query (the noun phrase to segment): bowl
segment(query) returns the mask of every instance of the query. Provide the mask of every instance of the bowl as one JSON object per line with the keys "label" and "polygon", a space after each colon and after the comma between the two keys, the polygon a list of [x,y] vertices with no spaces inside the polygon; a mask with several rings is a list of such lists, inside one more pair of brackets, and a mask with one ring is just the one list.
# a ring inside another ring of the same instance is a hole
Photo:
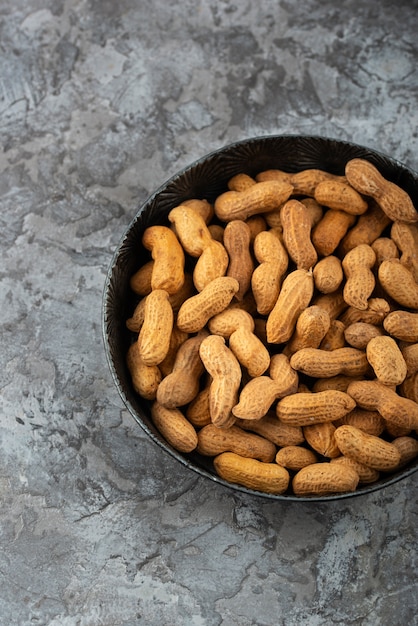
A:
{"label": "bowl", "polygon": [[190,471],[232,490],[273,500],[305,502],[340,500],[368,494],[389,486],[413,474],[418,468],[418,458],[394,473],[385,475],[375,483],[360,486],[353,492],[326,495],[296,496],[291,493],[269,494],[225,481],[216,474],[210,458],[204,457],[197,453],[183,454],[174,449],[162,436],[152,423],[150,411],[150,402],[139,397],[133,388],[126,362],[126,353],[133,340],[132,334],[126,327],[126,320],[131,314],[137,299],[130,289],[129,280],[132,275],[149,257],[141,242],[144,229],[153,224],[168,224],[167,217],[172,208],[191,198],[204,198],[211,202],[221,193],[227,189],[227,181],[239,172],[254,176],[262,170],[277,169],[293,172],[311,168],[322,169],[334,174],[343,174],[345,165],[352,158],[366,159],[375,165],[384,177],[402,187],[411,197],[414,204],[418,207],[418,174],[393,158],[374,150],[346,141],[317,136],[273,135],[250,138],[227,145],[200,158],[170,178],[141,205],[122,238],[113,255],[106,277],[103,296],[102,325],[105,351],[113,380],[122,400],[134,419],[160,449],[162,454],[169,454]]}

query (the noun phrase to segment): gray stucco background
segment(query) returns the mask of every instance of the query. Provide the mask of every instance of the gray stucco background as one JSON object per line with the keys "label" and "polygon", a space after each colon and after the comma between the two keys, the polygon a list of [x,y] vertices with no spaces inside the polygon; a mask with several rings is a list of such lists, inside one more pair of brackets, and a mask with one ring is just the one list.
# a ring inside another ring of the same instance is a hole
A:
{"label": "gray stucco background", "polygon": [[164,0],[0,0],[0,246],[1,347],[0,352],[0,624],[6,626],[132,626],[136,625],[205,626],[326,626],[330,625],[395,626],[417,623],[417,475],[370,496],[321,505],[281,504],[233,492],[192,474],[150,442],[125,409],[112,382],[105,358],[101,333],[101,302],[105,275],[114,250],[139,204],[172,174],[195,159],[234,140],[263,134],[304,133],[346,139],[380,150],[418,170],[418,2],[405,0],[376,2],[349,0],[340,4],[328,0],[240,2],[216,1],[171,3]]}

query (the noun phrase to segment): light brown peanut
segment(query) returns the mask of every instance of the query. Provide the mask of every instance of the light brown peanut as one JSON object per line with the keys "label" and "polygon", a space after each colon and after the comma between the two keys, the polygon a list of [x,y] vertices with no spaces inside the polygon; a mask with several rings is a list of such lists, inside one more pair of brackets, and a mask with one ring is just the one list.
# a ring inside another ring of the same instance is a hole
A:
{"label": "light brown peanut", "polygon": [[188,453],[192,451],[197,447],[198,441],[197,434],[194,428],[179,409],[175,408],[171,409],[164,407],[155,401],[152,405],[151,410],[151,414],[152,420],[157,429],[172,447],[181,452]]}
{"label": "light brown peanut", "polygon": [[266,439],[256,434],[243,430],[237,426],[233,425],[228,428],[219,428],[212,424],[208,424],[201,429],[198,433],[198,444],[197,448],[198,452],[205,456],[216,456],[224,452],[233,452],[241,456],[260,460],[267,463],[272,461],[275,457],[276,452],[276,448],[274,444]]}
{"label": "light brown peanut", "polygon": [[418,428],[418,404],[411,400],[401,396],[391,388],[378,382],[377,380],[367,380],[363,381],[355,381],[349,385],[347,392],[355,401],[359,407],[378,412],[384,419],[395,424],[408,429],[413,429]]}
{"label": "light brown peanut", "polygon": [[336,458],[330,460],[331,464],[335,464],[339,465],[343,467],[349,467],[353,469],[358,474],[359,478],[359,484],[370,484],[376,482],[380,476],[380,472],[377,470],[369,467],[351,458],[342,455]]}
{"label": "light brown peanut", "polygon": [[335,430],[335,436],[337,444],[343,455],[378,471],[388,471],[393,470],[399,465],[400,459],[400,454],[397,448],[393,444],[373,435],[370,435],[352,426],[346,425],[342,425]]}
{"label": "light brown peanut", "polygon": [[398,467],[403,467],[418,456],[418,441],[413,437],[407,436],[397,437],[390,442],[396,447],[400,454],[400,459]]}
{"label": "light brown peanut", "polygon": [[144,363],[150,366],[157,365],[163,361],[169,351],[170,341],[174,320],[174,314],[169,299],[168,293],[161,289],[155,289],[146,297],[144,311],[144,320],[138,338],[138,347],[140,356]]}
{"label": "light brown peanut", "polygon": [[211,423],[210,406],[210,381],[195,397],[186,409],[186,417],[194,427],[199,428]]}
{"label": "light brown peanut", "polygon": [[407,374],[407,367],[401,351],[398,345],[393,338],[386,335],[371,338],[366,347],[366,353],[367,359],[372,367],[378,381],[386,385],[398,385],[402,383]]}
{"label": "light brown peanut", "polygon": [[193,281],[197,291],[201,292],[207,285],[215,279],[224,276],[227,270],[229,261],[228,254],[223,244],[213,239],[205,248],[196,263],[193,272]]}
{"label": "light brown peanut", "polygon": [[330,255],[319,260],[313,268],[313,274],[315,286],[322,294],[329,294],[335,292],[340,286],[344,278],[341,261],[339,258],[333,255]]}
{"label": "light brown peanut", "polygon": [[267,493],[276,494],[282,494],[287,490],[290,479],[289,474],[286,469],[275,463],[264,463],[254,459],[246,458],[230,452],[226,452],[217,456],[214,460],[214,468],[220,477],[229,482],[241,485],[247,488]]}
{"label": "light brown peanut", "polygon": [[391,220],[411,223],[418,221],[418,214],[407,192],[382,176],[376,166],[364,159],[356,158],[347,162],[345,169],[345,174],[347,179],[351,186],[364,195],[372,197]]}
{"label": "light brown peanut", "polygon": [[329,256],[335,252],[338,246],[350,227],[355,223],[356,217],[344,211],[329,209],[318,223],[313,229],[311,239],[319,256]]}
{"label": "light brown peanut", "polygon": [[239,284],[239,289],[235,296],[239,300],[241,301],[251,284],[251,279],[254,268],[254,264],[250,249],[250,240],[251,236],[250,229],[244,221],[240,220],[233,220],[227,223],[224,233],[224,245],[229,256],[229,262],[226,275],[235,278]]}
{"label": "light brown peanut", "polygon": [[176,359],[177,353],[181,345],[189,338],[188,334],[178,329],[176,324],[174,323],[170,338],[169,348],[167,353],[165,357],[158,366],[163,376],[164,377],[171,373]]}
{"label": "light brown peanut", "polygon": [[127,354],[127,365],[131,378],[134,389],[140,396],[148,400],[155,400],[157,389],[161,381],[162,375],[157,365],[150,366],[146,365],[140,356],[137,342],[134,342],[129,348]]}
{"label": "light brown peanut", "polygon": [[199,353],[206,370],[212,378],[210,386],[210,395],[209,399],[211,419],[214,425],[225,428],[232,425],[235,420],[232,410],[237,401],[242,374],[241,368],[235,356],[225,343],[225,339],[219,335],[210,335],[201,342]]}
{"label": "light brown peanut", "polygon": [[294,198],[286,202],[281,209],[280,216],[283,229],[283,240],[289,255],[299,269],[309,270],[316,264],[318,256],[310,238],[313,225],[309,209],[303,204]]}
{"label": "light brown peanut", "polygon": [[195,398],[199,391],[200,385],[200,379],[205,370],[199,354],[200,347],[203,339],[209,335],[204,329],[200,333],[184,341],[179,347],[175,359],[172,372],[163,378],[158,388],[156,398],[159,404],[168,408],[182,407],[189,403]]}
{"label": "light brown peanut", "polygon": [[233,278],[224,276],[213,280],[199,293],[185,300],[178,311],[177,322],[179,329],[189,333],[195,333],[202,329],[207,323],[209,319],[226,308],[229,304],[239,288],[238,282]]}
{"label": "light brown peanut", "polygon": [[298,471],[306,466],[317,462],[317,455],[311,450],[302,446],[294,445],[282,447],[277,453],[275,459],[277,464],[292,471]]}
{"label": "light brown peanut", "polygon": [[257,420],[249,420],[237,418],[235,424],[239,426],[243,429],[252,431],[260,435],[273,442],[276,446],[281,447],[294,445],[295,446],[304,442],[304,437],[302,427],[298,426],[293,426],[283,423],[278,419],[273,410],[266,413],[263,417]]}
{"label": "light brown peanut", "polygon": [[322,423],[314,424],[303,427],[303,433],[306,441],[312,449],[322,456],[330,458],[336,458],[341,454],[334,437],[336,428],[332,422],[324,422]]}
{"label": "light brown peanut", "polygon": [[148,295],[151,292],[152,288],[151,282],[152,278],[152,274],[154,266],[154,260],[150,260],[139,268],[130,278],[130,287],[137,295],[144,296]]}
{"label": "light brown peanut", "polygon": [[245,191],[249,188],[253,186],[257,181],[246,173],[239,173],[231,178],[228,182],[228,189],[234,191],[239,191],[237,192]]}
{"label": "light brown peanut", "polygon": [[385,318],[389,313],[391,309],[389,304],[386,299],[373,297],[368,299],[368,305],[367,309],[363,310],[350,306],[341,314],[339,319],[347,326],[357,322],[364,322],[377,325],[382,323]]}
{"label": "light brown peanut", "polygon": [[310,376],[317,378],[323,378],[332,377],[341,374],[352,376],[364,375],[369,371],[370,367],[366,355],[364,351],[349,347],[344,347],[330,351],[312,348],[303,348],[291,356],[290,361],[291,366],[298,371]]}
{"label": "light brown peanut", "polygon": [[383,321],[383,326],[386,332],[397,339],[411,343],[418,342],[418,313],[401,310],[394,310],[387,315]]}
{"label": "light brown peanut", "polygon": [[401,346],[401,351],[407,366],[407,376],[411,376],[418,372],[418,343],[412,343],[414,344],[409,344]]}
{"label": "light brown peanut", "polygon": [[391,240],[401,252],[400,262],[410,270],[415,280],[418,281],[418,224],[408,224],[397,221],[392,224],[391,231]]}
{"label": "light brown peanut", "polygon": [[142,243],[145,248],[150,251],[154,262],[152,270],[151,283],[152,289],[162,289],[166,291],[170,294],[176,293],[182,286],[184,282],[184,270],[185,258],[183,249],[174,232],[168,227],[161,225],[149,226],[144,232],[142,239]]}
{"label": "light brown peanut", "polygon": [[347,393],[334,390],[330,390],[314,393],[296,393],[285,397],[279,400],[276,407],[276,413],[279,419],[285,423],[296,426],[305,426],[329,421],[333,421],[342,417],[354,409],[355,405],[354,401]]}
{"label": "light brown peanut", "polygon": [[286,354],[290,355],[303,348],[309,347],[314,348],[318,348],[324,338],[330,327],[331,321],[326,310],[316,305],[311,305],[301,312],[297,320],[295,330],[290,340],[282,351]]}
{"label": "light brown peanut", "polygon": [[243,191],[227,191],[220,195],[216,198],[214,207],[216,216],[222,221],[228,222],[234,219],[240,219],[245,220],[254,215],[271,211],[280,207],[290,196],[293,190],[293,186],[286,182],[267,181],[255,184]]}
{"label": "light brown peanut", "polygon": [[371,339],[383,335],[384,330],[380,327],[366,322],[356,322],[351,324],[344,329],[344,336],[347,343],[352,347],[362,350],[366,349],[367,345]]}
{"label": "light brown peanut", "polygon": [[290,272],[284,280],[276,303],[268,316],[266,328],[268,343],[283,343],[289,340],[294,331],[297,319],[302,311],[309,305],[313,295],[314,287],[312,272],[308,270],[301,269]]}
{"label": "light brown peanut", "polygon": [[365,213],[368,207],[367,201],[352,187],[348,183],[337,180],[324,180],[317,185],[315,189],[314,196],[318,203],[331,209],[344,211],[353,215],[360,215]]}
{"label": "light brown peanut", "polygon": [[374,265],[376,260],[376,255],[372,248],[366,244],[361,244],[348,252],[342,260],[342,265],[346,278],[346,282],[343,289],[343,295],[347,304],[361,310],[366,310],[368,307],[368,301],[375,287],[375,277],[371,269]]}
{"label": "light brown peanut", "polygon": [[390,218],[386,215],[375,201],[370,201],[368,210],[358,218],[356,223],[351,227],[343,238],[340,247],[342,257],[350,250],[360,244],[365,244],[372,245],[375,240],[382,235],[391,222]]}
{"label": "light brown peanut", "polygon": [[397,259],[391,259],[383,262],[379,267],[378,274],[379,280],[386,293],[398,303],[408,309],[418,309],[418,283],[416,283],[410,270]]}
{"label": "light brown peanut", "polygon": [[371,244],[371,248],[372,248],[376,256],[376,260],[375,264],[378,268],[382,262],[388,259],[394,259],[399,258],[399,252],[398,248],[393,240],[388,237],[379,237]]}
{"label": "light brown peanut", "polygon": [[346,345],[345,338],[344,334],[345,326],[342,321],[338,320],[331,320],[330,327],[328,331],[325,335],[319,347],[321,350],[330,351],[344,347]]}
{"label": "light brown peanut", "polygon": [[341,467],[336,464],[323,462],[313,464],[302,468],[294,477],[292,481],[292,485],[295,495],[304,496],[320,496],[355,491],[359,482],[359,477],[356,471],[350,467]]}
{"label": "light brown peanut", "polygon": [[204,250],[212,241],[212,237],[208,228],[205,220],[193,207],[182,204],[172,209],[168,215],[169,221],[173,224],[177,236],[186,252],[193,257],[199,258]]}
{"label": "light brown peanut", "polygon": [[259,314],[266,315],[273,309],[278,297],[284,275],[288,267],[289,261],[288,254],[278,235],[277,230],[273,229],[259,233],[254,240],[254,253],[259,265],[254,269],[251,280],[251,285]]}

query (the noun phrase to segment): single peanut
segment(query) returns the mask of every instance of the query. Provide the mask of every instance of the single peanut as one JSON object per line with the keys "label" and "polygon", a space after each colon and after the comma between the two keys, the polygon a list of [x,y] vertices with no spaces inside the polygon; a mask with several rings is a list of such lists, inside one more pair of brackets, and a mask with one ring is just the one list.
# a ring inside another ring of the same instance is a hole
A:
{"label": "single peanut", "polygon": [[355,381],[349,385],[347,392],[354,400],[359,407],[378,412],[384,419],[398,425],[412,430],[418,427],[418,404],[411,400],[401,396],[395,391],[389,387],[380,383],[375,380],[367,380],[363,381]]}
{"label": "single peanut", "polygon": [[204,338],[208,336],[207,331],[200,331],[200,333],[188,339],[182,343],[178,349],[175,359],[172,371],[161,382],[158,388],[156,398],[159,404],[168,408],[182,407],[189,403],[195,398],[199,391],[200,385],[200,379],[205,370],[199,354],[199,349]]}
{"label": "single peanut", "polygon": [[226,274],[236,279],[239,284],[239,289],[235,297],[241,301],[250,286],[252,274],[254,269],[254,264],[250,249],[250,239],[251,235],[249,226],[243,220],[233,220],[227,223],[224,233],[224,245],[229,257],[229,262]]}
{"label": "single peanut", "polygon": [[216,216],[222,221],[228,222],[234,219],[240,219],[245,220],[254,215],[271,211],[280,207],[290,196],[293,190],[293,186],[285,182],[267,181],[255,184],[243,191],[227,191],[220,195],[216,198],[214,207]]}
{"label": "single peanut", "polygon": [[186,453],[190,453],[197,447],[198,441],[197,433],[192,425],[186,418],[180,410],[176,408],[171,409],[164,407],[155,401],[152,405],[151,410],[151,414],[152,420],[157,429],[172,447],[181,452]]}
{"label": "single peanut", "polygon": [[238,392],[241,381],[242,373],[240,365],[233,353],[225,343],[225,339],[219,335],[210,335],[202,341],[199,351],[200,357],[206,370],[212,378],[210,386],[210,411],[212,423],[217,426],[226,428],[234,423],[235,419],[232,410],[236,403],[238,398]]}
{"label": "single peanut", "polygon": [[340,451],[338,447],[334,436],[336,428],[332,422],[324,422],[322,423],[314,424],[303,427],[303,433],[306,441],[312,449],[322,456],[330,458],[335,458],[340,455]]}
{"label": "single peanut", "polygon": [[356,158],[347,162],[345,169],[345,174],[350,185],[363,195],[372,197],[391,220],[411,223],[418,221],[418,214],[408,193],[397,185],[391,182],[382,176],[376,166],[364,159]]}
{"label": "single peanut", "polygon": [[330,327],[328,331],[321,342],[319,348],[325,351],[330,351],[338,349],[346,346],[344,333],[345,327],[342,321],[338,320],[331,320]]}
{"label": "single peanut", "polygon": [[398,345],[393,338],[386,335],[371,338],[366,347],[366,356],[375,373],[377,380],[386,385],[398,385],[402,383],[407,374],[407,367],[404,358]]}
{"label": "single peanut", "polygon": [[283,351],[288,355],[292,354],[303,348],[309,347],[318,348],[330,327],[331,321],[327,311],[316,305],[311,305],[302,311],[297,320],[295,330],[290,340],[285,347]]}
{"label": "single peanut", "polygon": [[329,390],[335,390],[342,391],[346,392],[349,385],[355,380],[364,380],[364,375],[356,376],[350,376],[343,374],[339,374],[326,378],[319,378],[315,379],[311,387],[311,390],[316,393],[316,392]]}
{"label": "single peanut", "polygon": [[401,351],[407,366],[407,376],[411,376],[418,372],[418,343],[411,343],[413,344],[408,344],[401,347]]}
{"label": "single peanut", "polygon": [[162,378],[160,370],[156,365],[150,366],[146,365],[140,356],[137,342],[134,342],[129,348],[127,354],[127,365],[132,381],[134,389],[139,395],[147,400],[151,400],[155,399],[158,387]]}
{"label": "single peanut", "polygon": [[169,299],[168,293],[161,289],[155,289],[145,298],[144,319],[138,338],[138,346],[140,357],[146,365],[157,365],[163,361],[169,351],[170,341],[174,320],[174,314]]}
{"label": "single peanut", "polygon": [[182,204],[172,209],[168,215],[169,221],[174,225],[176,234],[186,252],[193,257],[199,258],[204,250],[212,241],[212,237],[206,223],[204,218],[191,206],[184,205]]}
{"label": "single peanut", "polygon": [[192,199],[183,200],[182,205],[184,206],[188,206],[194,209],[198,214],[202,216],[206,224],[210,224],[210,223],[213,218],[214,214],[214,210],[212,205],[205,199],[190,198]]}
{"label": "single peanut", "polygon": [[247,488],[266,493],[277,494],[282,494],[287,490],[290,479],[289,474],[286,469],[275,463],[264,463],[254,459],[246,458],[230,452],[226,452],[217,456],[214,460],[214,467],[218,475],[225,480],[232,483],[241,485]]}
{"label": "single peanut", "polygon": [[359,484],[370,484],[376,482],[380,477],[380,472],[377,470],[369,467],[351,458],[342,455],[336,458],[331,459],[330,463],[339,465],[343,467],[349,467],[353,469],[358,474],[359,478]]}
{"label": "single peanut", "polygon": [[257,181],[246,173],[239,173],[231,178],[228,182],[228,189],[234,191],[245,191],[249,188],[253,186]]}
{"label": "single peanut", "polygon": [[156,225],[147,227],[142,238],[142,243],[145,248],[150,251],[154,262],[152,270],[151,283],[153,289],[162,289],[166,291],[170,294],[176,293],[182,286],[184,282],[184,270],[185,258],[183,249],[179,241],[174,233],[170,228],[160,225]]}
{"label": "single peanut", "polygon": [[356,223],[351,227],[341,241],[340,248],[342,257],[350,250],[358,245],[363,244],[372,245],[375,240],[382,235],[391,222],[390,218],[386,215],[375,201],[370,201],[368,210],[358,218]]}
{"label": "single peanut", "polygon": [[323,422],[333,421],[342,417],[354,409],[355,405],[354,401],[347,393],[333,390],[314,393],[296,393],[285,397],[279,400],[276,407],[276,413],[279,419],[285,423],[297,426],[306,426]]}
{"label": "single peanut", "polygon": [[400,459],[398,467],[403,467],[418,456],[418,441],[413,437],[407,436],[397,437],[390,442],[396,447],[400,454]]}
{"label": "single peanut", "polygon": [[413,273],[397,259],[385,260],[379,267],[378,275],[381,285],[390,297],[402,306],[409,309],[418,309],[418,283],[414,281]]}
{"label": "single peanut", "polygon": [[346,425],[342,425],[336,429],[335,436],[337,444],[343,455],[378,471],[390,471],[394,469],[399,465],[400,459],[400,454],[396,446],[378,437],[366,433],[352,426]]}
{"label": "single peanut", "polygon": [[178,312],[177,319],[177,324],[180,330],[190,333],[194,333],[199,331],[205,326],[209,319],[226,308],[229,304],[239,288],[239,283],[233,278],[224,276],[213,280],[199,293],[187,299],[181,306]]}
{"label": "single peanut", "polygon": [[254,240],[254,253],[259,265],[254,268],[251,280],[251,285],[259,314],[266,315],[272,310],[277,300],[280,290],[283,278],[288,266],[289,261],[288,254],[278,235],[277,230],[273,229],[259,233]]}
{"label": "single peanut", "polygon": [[295,328],[297,319],[302,311],[309,305],[313,295],[314,287],[312,272],[307,270],[300,269],[290,272],[284,280],[276,303],[268,316],[266,328],[268,343],[283,343],[289,340]]}
{"label": "single peanut", "polygon": [[223,244],[213,239],[205,248],[194,266],[193,275],[193,281],[197,291],[201,292],[207,285],[215,279],[224,276],[227,270],[229,261],[228,254]]}
{"label": "single peanut", "polygon": [[397,246],[391,238],[387,237],[379,237],[370,245],[376,255],[376,259],[375,266],[379,267],[384,260],[390,259],[394,259],[399,258],[399,251]]}
{"label": "single peanut", "polygon": [[275,445],[271,442],[258,435],[243,430],[237,426],[233,425],[228,428],[220,428],[212,424],[208,424],[201,429],[198,433],[198,440],[197,451],[204,456],[216,456],[224,452],[233,452],[241,456],[260,460],[267,463],[272,461],[275,457],[276,451]]}
{"label": "single peanut", "polygon": [[418,312],[414,312],[401,310],[394,310],[386,316],[383,322],[383,327],[388,334],[399,340],[411,343],[418,342]]}
{"label": "single peanut", "polygon": [[320,349],[310,348],[303,348],[291,356],[290,361],[291,367],[304,374],[317,378],[323,378],[332,377],[341,374],[351,376],[366,375],[370,368],[366,355],[364,351],[349,347],[344,347],[330,351],[325,351]]}
{"label": "single peanut", "polygon": [[340,286],[343,280],[344,276],[340,259],[332,254],[319,260],[313,268],[313,274],[315,286],[322,294],[329,294],[335,292]]}
{"label": "single peanut", "polygon": [[381,327],[365,322],[358,322],[351,324],[344,329],[344,336],[347,343],[352,347],[362,350],[366,349],[367,345],[371,339],[383,335],[383,330]]}
{"label": "single peanut", "polygon": [[355,491],[359,482],[359,477],[356,471],[350,467],[341,467],[340,465],[323,462],[310,465],[303,468],[294,476],[292,483],[293,492],[299,496],[320,496]]}
{"label": "single peanut", "polygon": [[304,437],[302,427],[298,426],[291,426],[280,421],[273,410],[266,413],[263,417],[257,420],[251,420],[237,418],[235,424],[245,430],[249,430],[273,442],[276,446],[281,447],[294,445],[295,446],[304,442]]}
{"label": "single peanut", "polygon": [[374,265],[376,260],[376,255],[372,248],[366,244],[361,244],[348,252],[342,260],[342,265],[346,278],[346,282],[343,291],[344,298],[348,305],[364,311],[368,308],[368,301],[372,293],[375,286],[375,277],[371,269]]}
{"label": "single peanut", "polygon": [[296,265],[297,269],[303,269],[308,270],[316,264],[318,256],[310,237],[313,224],[312,225],[311,216],[308,208],[296,199],[291,199],[286,202],[281,209],[280,216],[283,229],[283,240],[289,255]]}
{"label": "single peanut", "polygon": [[295,446],[285,446],[278,451],[275,458],[277,464],[292,471],[298,471],[306,466],[317,462],[317,456],[313,451],[301,446],[293,445]]}
{"label": "single peanut", "polygon": [[389,313],[391,309],[389,303],[384,298],[375,298],[371,297],[368,301],[367,309],[363,310],[350,306],[341,314],[339,319],[347,326],[357,322],[364,322],[377,325],[382,323],[385,318]]}
{"label": "single peanut", "polygon": [[418,281],[418,224],[408,224],[398,221],[393,223],[390,231],[391,239],[393,242],[401,252],[400,262],[410,270],[415,280]]}
{"label": "single peanut", "polygon": [[368,208],[368,204],[364,198],[352,187],[348,183],[337,180],[324,180],[317,185],[315,189],[314,196],[318,203],[331,209],[344,211],[355,216],[364,214]]}
{"label": "single peanut", "polygon": [[170,338],[170,342],[168,351],[165,357],[158,366],[164,378],[165,377],[172,372],[178,351],[181,345],[189,338],[188,334],[178,329],[176,324],[174,323]]}
{"label": "single peanut", "polygon": [[210,404],[210,381],[195,397],[186,409],[186,417],[194,427],[199,428],[211,423]]}
{"label": "single peanut", "polygon": [[137,295],[144,296],[148,295],[152,289],[151,279],[152,281],[152,274],[154,266],[154,260],[150,260],[139,268],[132,276],[130,279],[130,287]]}
{"label": "single peanut", "polygon": [[351,226],[355,223],[356,217],[344,211],[329,209],[315,227],[312,232],[312,241],[319,256],[329,256],[335,252],[339,244]]}

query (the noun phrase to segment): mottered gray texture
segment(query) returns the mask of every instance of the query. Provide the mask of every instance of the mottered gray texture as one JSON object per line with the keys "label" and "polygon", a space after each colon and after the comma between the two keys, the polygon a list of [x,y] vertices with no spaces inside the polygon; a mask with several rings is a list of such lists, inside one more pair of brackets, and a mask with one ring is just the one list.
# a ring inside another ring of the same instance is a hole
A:
{"label": "mottered gray texture", "polygon": [[0,623],[9,626],[123,626],[169,624],[173,626],[330,626],[335,624],[365,626],[413,624],[417,614],[417,492],[415,476],[370,496],[325,504],[279,504],[221,488],[166,457],[133,421],[120,400],[107,367],[101,333],[101,302],[105,277],[114,249],[141,202],[170,176],[199,157],[232,141],[264,134],[318,134],[357,142],[391,155],[418,170],[418,3],[406,1],[374,3],[350,0],[338,5],[328,0],[243,2],[214,1],[173,3],[137,0],[4,0],[0,5],[0,247],[0,342],[0,488],[1,492]]}

